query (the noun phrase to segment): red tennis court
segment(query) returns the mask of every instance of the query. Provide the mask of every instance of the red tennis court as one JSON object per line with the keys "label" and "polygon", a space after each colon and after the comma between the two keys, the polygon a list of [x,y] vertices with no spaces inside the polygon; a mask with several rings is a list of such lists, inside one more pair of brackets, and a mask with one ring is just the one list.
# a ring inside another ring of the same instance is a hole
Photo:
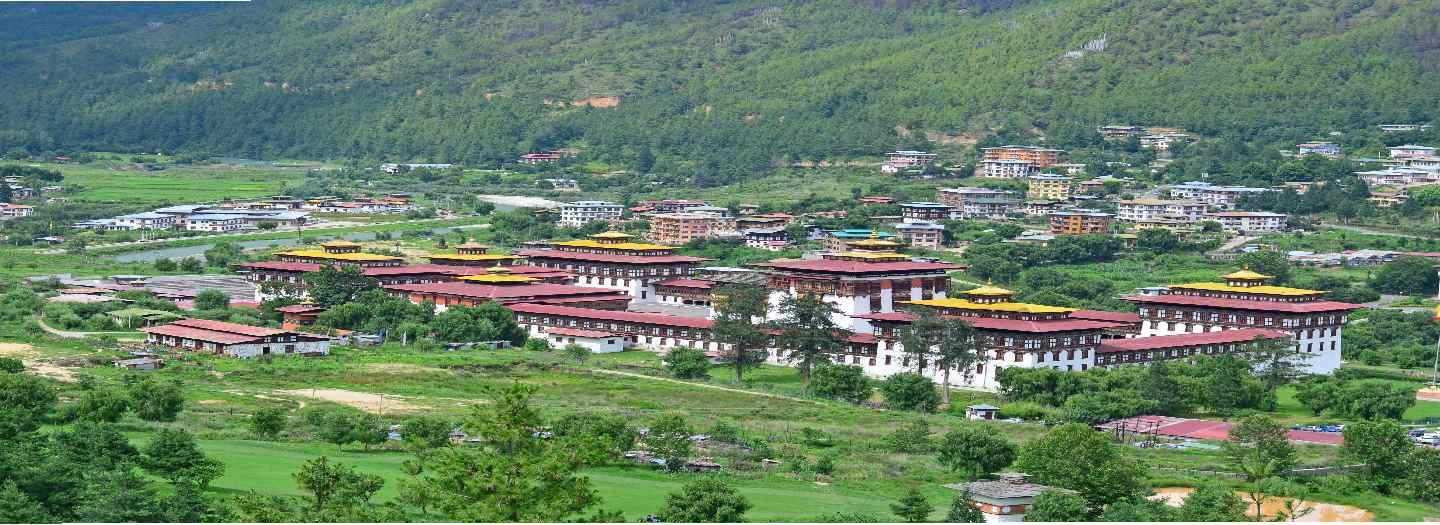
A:
{"label": "red tennis court", "polygon": [[[1119,429],[1125,432],[1141,434],[1152,434],[1169,437],[1211,440],[1228,440],[1228,431],[1232,427],[1231,423],[1210,420],[1181,418],[1164,416],[1143,415],[1107,422],[1096,426],[1103,430],[1114,430]],[[1291,441],[1332,445],[1337,445],[1343,442],[1343,434],[1336,432],[1322,432],[1291,430],[1287,434]]]}

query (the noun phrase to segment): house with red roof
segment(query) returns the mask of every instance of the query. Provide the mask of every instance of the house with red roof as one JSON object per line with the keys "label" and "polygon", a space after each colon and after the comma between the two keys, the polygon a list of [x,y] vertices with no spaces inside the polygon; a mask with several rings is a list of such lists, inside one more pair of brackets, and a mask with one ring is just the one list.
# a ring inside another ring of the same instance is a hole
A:
{"label": "house with red roof", "polygon": [[166,324],[141,328],[147,335],[148,344],[226,356],[246,358],[267,355],[328,355],[330,341],[328,337],[285,330],[261,327],[218,321],[195,319],[183,319]]}

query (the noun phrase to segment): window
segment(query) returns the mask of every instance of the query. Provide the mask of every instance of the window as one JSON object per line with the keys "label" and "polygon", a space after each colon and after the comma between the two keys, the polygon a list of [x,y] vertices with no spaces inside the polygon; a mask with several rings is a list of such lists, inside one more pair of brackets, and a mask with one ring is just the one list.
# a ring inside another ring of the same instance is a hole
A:
{"label": "window", "polygon": [[884,359],[884,364],[887,366],[891,365],[892,361],[892,356],[888,355],[886,355]]}

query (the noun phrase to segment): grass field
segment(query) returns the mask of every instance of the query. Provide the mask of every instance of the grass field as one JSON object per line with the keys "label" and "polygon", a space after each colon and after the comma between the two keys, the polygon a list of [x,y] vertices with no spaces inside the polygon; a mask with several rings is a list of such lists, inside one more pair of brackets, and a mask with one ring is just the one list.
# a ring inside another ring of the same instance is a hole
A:
{"label": "grass field", "polygon": [[62,164],[22,163],[60,171],[65,177],[66,196],[76,201],[109,202],[131,204],[153,204],[205,202],[228,199],[263,197],[276,194],[288,183],[298,181],[303,177],[303,171],[295,169],[267,168],[244,168],[228,166],[173,166],[161,171],[144,171],[129,162],[99,162],[87,164]]}

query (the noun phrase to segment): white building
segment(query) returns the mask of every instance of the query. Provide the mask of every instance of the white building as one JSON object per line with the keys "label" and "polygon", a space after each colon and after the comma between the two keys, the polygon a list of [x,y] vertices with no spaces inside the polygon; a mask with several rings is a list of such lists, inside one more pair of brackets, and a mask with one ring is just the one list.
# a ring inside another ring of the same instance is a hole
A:
{"label": "white building", "polygon": [[225,356],[246,358],[268,355],[328,355],[330,338],[322,336],[226,322],[196,319],[183,319],[169,324],[140,328],[141,332],[147,333],[147,343]]}
{"label": "white building", "polygon": [[1390,159],[1406,159],[1418,157],[1430,157],[1435,156],[1437,148],[1417,145],[1403,145],[1388,148]]}
{"label": "white building", "polygon": [[577,201],[560,205],[560,218],[556,225],[563,227],[581,227],[591,222],[600,221],[615,221],[621,219],[625,208],[622,205],[606,201]]}
{"label": "white building", "polygon": [[980,161],[976,176],[988,178],[1027,178],[1038,171],[1032,161],[1013,159],[990,159]]}
{"label": "white building", "polygon": [[1271,233],[1284,231],[1288,220],[1288,215],[1279,213],[1265,212],[1248,212],[1228,211],[1209,214],[1205,219],[1217,221],[1226,229],[1244,234],[1255,233]]}
{"label": "white building", "polygon": [[244,215],[226,214],[200,214],[190,216],[184,219],[184,226],[187,231],[216,232],[229,232],[247,229],[251,226]]}
{"label": "white building", "polygon": [[9,203],[0,203],[0,219],[10,219],[31,216],[35,210],[32,206]]}
{"label": "white building", "polygon": [[1263,194],[1273,190],[1266,188],[1260,188],[1237,186],[1221,186],[1199,181],[1189,181],[1171,187],[1170,192],[1171,197],[1178,199],[1195,201],[1222,208],[1232,208],[1237,200],[1243,196],[1250,196]]}
{"label": "white building", "polygon": [[542,328],[544,335],[551,346],[558,349],[573,344],[586,348],[592,353],[611,353],[624,351],[625,335],[601,330],[591,330],[554,326]]}
{"label": "white building", "polygon": [[920,151],[906,150],[900,150],[887,153],[886,160],[880,168],[883,173],[891,174],[899,172],[912,167],[921,167],[933,163],[936,159],[938,155],[932,153]]}
{"label": "white building", "polygon": [[1383,132],[1390,133],[1421,131],[1429,130],[1431,126],[1427,124],[1387,124],[1378,126]]}
{"label": "white building", "polygon": [[892,227],[912,248],[937,249],[943,245],[945,226],[929,220],[907,218]]}
{"label": "white building", "polygon": [[1072,176],[1081,174],[1085,172],[1087,165],[1083,163],[1061,163],[1050,166],[1059,170],[1066,175],[1070,175]]}
{"label": "white building", "polygon": [[137,230],[160,230],[173,228],[176,224],[175,216],[152,212],[135,213],[115,217],[113,225],[116,229]]}
{"label": "white building", "polygon": [[1338,157],[1341,153],[1339,145],[1331,142],[1309,142],[1305,143],[1297,144],[1297,154],[1301,156],[1314,154],[1329,157]]}
{"label": "white building", "polygon": [[1206,205],[1195,201],[1148,199],[1137,199],[1117,202],[1117,218],[1122,221],[1131,222],[1147,221],[1164,217],[1171,217],[1183,219],[1193,222],[1201,219],[1206,211]]}

